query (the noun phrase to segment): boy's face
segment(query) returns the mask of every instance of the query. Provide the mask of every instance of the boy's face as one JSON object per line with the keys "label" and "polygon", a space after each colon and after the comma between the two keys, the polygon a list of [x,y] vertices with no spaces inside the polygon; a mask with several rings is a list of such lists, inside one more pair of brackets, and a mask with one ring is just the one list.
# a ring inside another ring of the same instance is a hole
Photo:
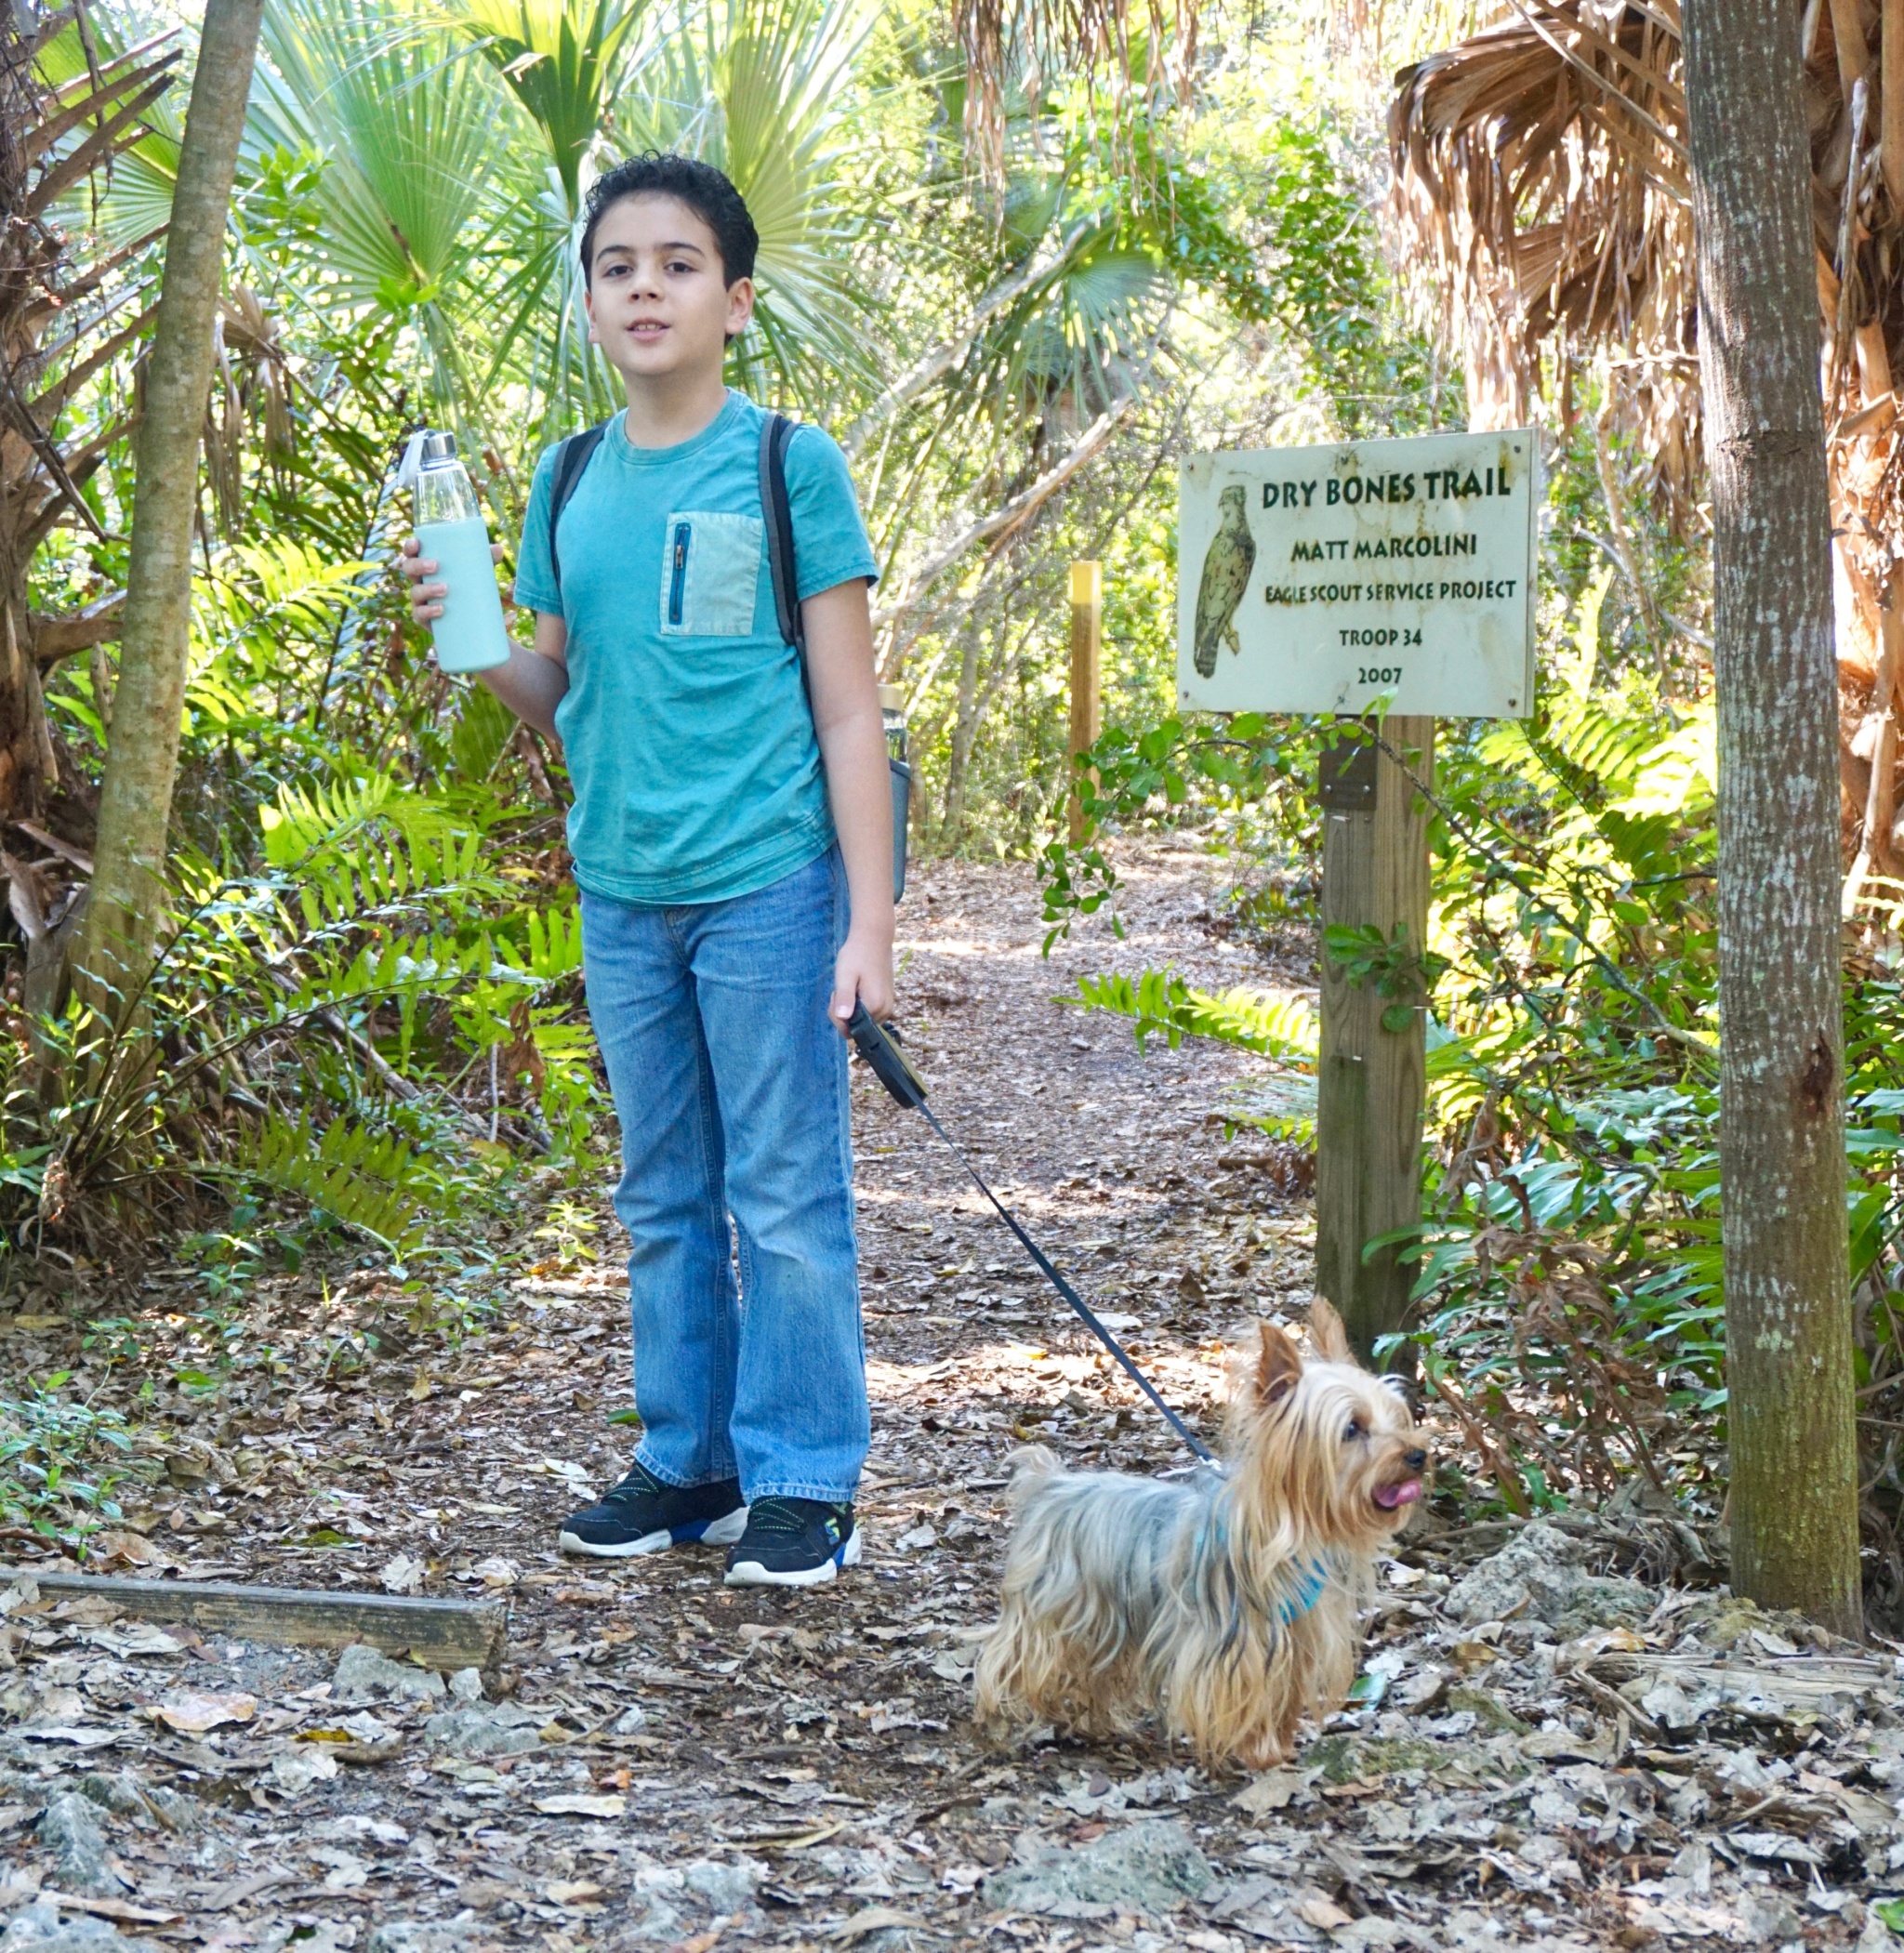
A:
{"label": "boy's face", "polygon": [[715,235],[704,219],[670,196],[646,195],[621,199],[607,209],[597,230],[586,300],[592,341],[601,345],[611,364],[630,379],[661,379],[721,367],[727,339],[746,327],[751,316],[754,286],[748,278],[727,284]]}

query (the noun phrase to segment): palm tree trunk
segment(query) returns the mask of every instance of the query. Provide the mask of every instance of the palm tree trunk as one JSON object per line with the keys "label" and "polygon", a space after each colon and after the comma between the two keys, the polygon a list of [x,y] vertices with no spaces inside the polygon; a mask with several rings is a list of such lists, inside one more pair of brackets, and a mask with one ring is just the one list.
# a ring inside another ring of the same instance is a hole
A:
{"label": "palm tree trunk", "polygon": [[1809,151],[1792,13],[1784,0],[1688,0],[1684,16],[1706,439],[1712,478],[1719,777],[1719,910],[1723,1230],[1727,1324],[1733,1589],[1765,1604],[1796,1607],[1848,1636],[1861,1632],[1856,1448],[1846,1233],[1839,902],[1839,785],[1828,502],[1819,384]]}
{"label": "palm tree trunk", "polygon": [[192,546],[198,484],[198,453],[214,360],[213,323],[220,288],[228,208],[261,20],[262,0],[208,0],[180,153],[142,416],[137,439],[134,511],[121,662],[100,808],[95,872],[80,965],[91,983],[124,1000],[138,986],[151,955],[164,904],[165,845],[176,772],[190,646]]}

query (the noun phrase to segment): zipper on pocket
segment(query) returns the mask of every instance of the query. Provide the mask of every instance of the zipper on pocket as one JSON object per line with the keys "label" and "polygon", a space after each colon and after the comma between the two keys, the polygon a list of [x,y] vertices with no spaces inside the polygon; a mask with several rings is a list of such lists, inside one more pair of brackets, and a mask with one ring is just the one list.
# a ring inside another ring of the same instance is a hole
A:
{"label": "zipper on pocket", "polygon": [[690,523],[682,521],[676,524],[673,535],[668,614],[670,626],[680,627],[682,623],[686,565],[692,532]]}

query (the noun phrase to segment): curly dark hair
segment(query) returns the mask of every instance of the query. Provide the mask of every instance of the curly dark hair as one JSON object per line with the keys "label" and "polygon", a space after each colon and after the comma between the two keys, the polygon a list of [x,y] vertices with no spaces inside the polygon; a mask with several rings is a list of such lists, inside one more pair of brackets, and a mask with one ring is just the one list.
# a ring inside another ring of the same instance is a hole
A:
{"label": "curly dark hair", "polygon": [[632,197],[654,195],[672,197],[703,219],[713,232],[721,261],[724,281],[728,285],[753,275],[759,241],[756,226],[738,191],[723,172],[692,156],[649,151],[617,164],[596,180],[588,193],[586,220],[578,250],[586,282],[591,276],[596,234],[602,217],[615,203]]}

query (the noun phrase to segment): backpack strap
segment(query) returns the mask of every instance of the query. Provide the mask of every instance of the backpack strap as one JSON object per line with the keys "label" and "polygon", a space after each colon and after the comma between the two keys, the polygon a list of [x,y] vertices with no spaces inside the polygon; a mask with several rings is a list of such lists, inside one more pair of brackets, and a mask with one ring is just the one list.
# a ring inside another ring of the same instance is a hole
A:
{"label": "backpack strap", "polygon": [[558,450],[551,492],[549,525],[549,545],[552,574],[559,589],[561,575],[557,533],[561,515],[578,486],[590,459],[603,439],[608,423],[603,423],[563,440]]}
{"label": "backpack strap", "polygon": [[778,627],[783,640],[799,652],[804,676],[805,640],[798,592],[792,517],[785,467],[786,451],[797,425],[778,413],[768,416],[763,423],[760,452],[760,485]]}

